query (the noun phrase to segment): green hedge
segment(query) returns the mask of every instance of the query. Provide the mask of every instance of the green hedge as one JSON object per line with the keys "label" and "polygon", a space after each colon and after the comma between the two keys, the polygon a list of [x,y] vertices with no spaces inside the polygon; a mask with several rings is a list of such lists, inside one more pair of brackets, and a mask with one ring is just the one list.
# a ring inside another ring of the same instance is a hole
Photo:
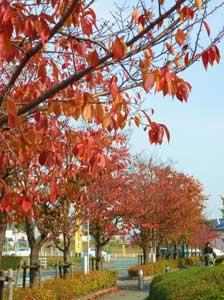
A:
{"label": "green hedge", "polygon": [[198,264],[202,261],[200,257],[192,257],[190,258],[181,258],[174,260],[159,260],[158,262],[145,265],[141,265],[133,266],[128,269],[128,273],[130,277],[137,277],[138,275],[139,270],[143,271],[144,276],[151,276],[160,275],[166,272],[165,271],[166,266],[169,266],[171,271],[178,268],[183,268],[194,264]]}
{"label": "green hedge", "polygon": [[220,264],[224,263],[224,256],[220,256],[216,258],[215,262],[216,264]]}
{"label": "green hedge", "polygon": [[1,260],[0,261],[0,269],[5,270],[10,269],[10,268],[14,270],[18,269],[22,259],[21,257],[11,256],[2,256]]}
{"label": "green hedge", "polygon": [[91,272],[87,275],[78,272],[73,274],[74,278],[65,279],[47,280],[44,282],[42,287],[38,288],[28,289],[24,290],[21,288],[16,289],[14,295],[14,300],[63,300],[74,299],[83,295],[103,289],[112,287],[117,285],[117,277],[118,275],[116,271],[94,271],[96,272]]}
{"label": "green hedge", "polygon": [[148,300],[220,300],[224,299],[224,265],[213,267],[194,267],[176,272],[171,273],[160,276],[154,278],[150,286],[150,295]]}

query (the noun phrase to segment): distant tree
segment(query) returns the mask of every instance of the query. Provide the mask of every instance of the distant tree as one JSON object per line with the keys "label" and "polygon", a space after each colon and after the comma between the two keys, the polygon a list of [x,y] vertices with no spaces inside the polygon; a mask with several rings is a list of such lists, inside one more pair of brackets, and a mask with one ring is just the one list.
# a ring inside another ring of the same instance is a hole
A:
{"label": "distant tree", "polygon": [[221,218],[224,219],[224,198],[223,196],[221,196],[222,204],[223,207],[222,207],[220,211],[221,211]]}
{"label": "distant tree", "polygon": [[128,222],[132,223],[133,232],[135,233],[136,241],[143,250],[144,258],[144,263],[148,263],[150,249],[156,247],[159,249],[162,244],[170,241],[177,246],[182,238],[192,234],[194,227],[201,221],[203,210],[203,205],[206,198],[203,194],[201,185],[197,180],[182,173],[179,173],[168,166],[159,166],[155,165],[151,162],[146,162],[138,161],[134,170],[130,175],[130,180],[133,184],[133,197],[130,197],[130,202],[128,207],[130,211],[130,216]]}

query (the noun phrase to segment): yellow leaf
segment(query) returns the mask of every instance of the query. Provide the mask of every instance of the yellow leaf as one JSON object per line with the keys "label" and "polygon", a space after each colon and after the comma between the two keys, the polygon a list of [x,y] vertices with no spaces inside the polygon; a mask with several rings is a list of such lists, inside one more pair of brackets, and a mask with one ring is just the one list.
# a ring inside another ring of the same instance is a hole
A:
{"label": "yellow leaf", "polygon": [[198,10],[201,10],[202,6],[202,0],[195,0],[195,4]]}
{"label": "yellow leaf", "polygon": [[139,127],[141,123],[141,119],[137,116],[135,116],[134,120],[137,127]]}

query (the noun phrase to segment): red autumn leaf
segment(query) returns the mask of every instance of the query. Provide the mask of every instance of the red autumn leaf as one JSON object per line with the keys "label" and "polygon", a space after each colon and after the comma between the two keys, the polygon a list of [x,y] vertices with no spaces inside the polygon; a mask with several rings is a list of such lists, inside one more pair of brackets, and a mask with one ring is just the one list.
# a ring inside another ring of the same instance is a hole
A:
{"label": "red autumn leaf", "polygon": [[180,29],[178,29],[175,36],[176,41],[179,46],[182,46],[185,41],[186,37],[186,33],[184,33],[184,31]]}
{"label": "red autumn leaf", "polygon": [[155,79],[155,74],[152,72],[148,72],[145,74],[143,74],[143,86],[145,90],[147,93],[150,92],[150,91],[153,87],[155,83],[156,77]]}
{"label": "red autumn leaf", "polygon": [[17,110],[15,102],[11,99],[8,99],[7,103],[8,115],[8,125],[10,128],[14,128],[19,126],[19,119],[17,115]]}
{"label": "red autumn leaf", "polygon": [[116,76],[113,76],[110,81],[110,89],[112,96],[114,99],[118,96],[119,92],[119,87],[118,89],[117,82],[118,80]]}
{"label": "red autumn leaf", "polygon": [[162,144],[164,133],[164,129],[160,126],[161,125],[154,122],[152,122],[151,125],[151,129],[149,131],[149,139],[151,144]]}
{"label": "red autumn leaf", "polygon": [[138,30],[139,32],[143,30],[144,29],[145,21],[145,17],[146,16],[143,15],[139,16],[138,21]]}
{"label": "red autumn leaf", "polygon": [[209,26],[207,22],[204,20],[203,19],[203,24],[207,32],[208,36],[210,36],[211,31]]}
{"label": "red autumn leaf", "polygon": [[40,80],[43,84],[44,83],[46,79],[46,74],[47,76],[46,71],[46,67],[44,63],[41,63],[38,69],[38,78],[40,78]]}
{"label": "red autumn leaf", "polygon": [[174,55],[174,49],[172,45],[168,43],[166,43],[166,47],[170,54]]}
{"label": "red autumn leaf", "polygon": [[137,22],[140,15],[139,9],[137,8],[138,7],[134,8],[132,15],[131,24],[136,23]]}
{"label": "red autumn leaf", "polygon": [[113,57],[119,60],[122,59],[127,51],[127,47],[123,39],[118,37],[117,37],[115,41],[113,42],[112,47],[112,53]]}
{"label": "red autumn leaf", "polygon": [[99,57],[96,50],[93,51],[88,53],[87,57],[87,61],[90,66],[95,67],[99,64]]}
{"label": "red autumn leaf", "polygon": [[39,160],[40,165],[44,165],[48,157],[48,151],[43,151],[40,153]]}
{"label": "red autumn leaf", "polygon": [[50,189],[50,202],[53,203],[55,202],[57,195],[57,191],[56,184],[53,182],[51,182]]}
{"label": "red autumn leaf", "polygon": [[209,60],[209,55],[208,51],[204,51],[202,54],[202,61],[205,68],[207,71]]}
{"label": "red autumn leaf", "polygon": [[215,60],[216,54],[214,49],[213,48],[212,46],[211,48],[209,48],[208,52],[209,58],[209,62],[212,66]]}
{"label": "red autumn leaf", "polygon": [[1,205],[2,209],[8,213],[10,212],[12,208],[10,204],[10,194],[8,193],[6,193],[1,200]]}
{"label": "red autumn leaf", "polygon": [[97,159],[97,163],[99,167],[104,168],[106,167],[106,159],[104,155],[100,154],[98,154]]}
{"label": "red autumn leaf", "polygon": [[179,82],[177,85],[176,97],[181,101],[187,101],[187,99],[188,99],[191,88],[186,82]]}
{"label": "red autumn leaf", "polygon": [[189,63],[189,52],[187,52],[184,58],[184,61],[186,67]]}
{"label": "red autumn leaf", "polygon": [[170,141],[170,133],[167,127],[168,126],[166,126],[163,124],[159,124],[161,128],[162,127],[163,128],[167,138],[168,142]]}
{"label": "red autumn leaf", "polygon": [[50,30],[48,25],[46,21],[42,18],[42,19],[39,20],[41,21],[36,21],[35,24],[35,28],[37,32],[40,36],[42,43],[44,44],[48,41],[50,34]]}
{"label": "red autumn leaf", "polygon": [[219,50],[217,46],[216,45],[212,47],[214,48],[216,54],[215,57],[216,62],[219,63],[221,58]]}
{"label": "red autumn leaf", "polygon": [[26,214],[32,207],[32,204],[28,198],[24,196],[22,198],[22,207]]}
{"label": "red autumn leaf", "polygon": [[89,36],[92,34],[92,24],[88,18],[89,17],[85,17],[81,19],[81,25],[83,33]]}

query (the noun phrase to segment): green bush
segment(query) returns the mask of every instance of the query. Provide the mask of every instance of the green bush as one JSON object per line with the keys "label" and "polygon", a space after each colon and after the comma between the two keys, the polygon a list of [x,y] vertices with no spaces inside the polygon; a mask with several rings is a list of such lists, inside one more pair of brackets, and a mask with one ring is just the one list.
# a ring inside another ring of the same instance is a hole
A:
{"label": "green bush", "polygon": [[133,266],[128,269],[128,273],[130,277],[137,277],[138,275],[139,270],[143,271],[144,276],[151,276],[160,275],[166,272],[165,271],[166,266],[170,266],[169,267],[171,271],[177,268],[183,268],[194,264],[198,264],[201,262],[200,257],[191,257],[189,258],[180,258],[176,260],[159,260],[158,262],[145,265],[141,265]]}
{"label": "green bush", "polygon": [[159,275],[165,273],[165,270],[166,266],[169,266],[171,271],[178,267],[178,260],[159,260],[159,261],[155,263],[151,263],[144,265],[139,265],[131,267],[128,269],[128,273],[130,277],[134,277],[138,276],[139,269],[140,270],[142,270],[145,277],[146,276],[150,276]]}
{"label": "green bush", "polygon": [[224,263],[224,256],[221,256],[217,257],[215,262],[217,263],[215,264],[220,264]]}
{"label": "green bush", "polygon": [[18,269],[22,259],[21,257],[11,256],[2,256],[2,258],[0,260],[0,269],[5,270],[10,269],[10,268],[14,270]]}
{"label": "green bush", "polygon": [[184,262],[184,266],[192,266],[192,265],[201,263],[202,260],[201,257],[187,257],[182,259],[184,260],[183,264]]}
{"label": "green bush", "polygon": [[21,288],[15,290],[14,296],[13,300],[63,300],[74,299],[83,295],[103,289],[112,287],[117,285],[117,271],[96,271],[95,272],[91,272],[87,275],[78,272],[73,274],[74,278],[69,278],[65,280],[64,279],[48,280],[44,282],[42,287],[38,288],[28,289],[24,290]]}
{"label": "green bush", "polygon": [[150,286],[150,295],[148,300],[220,300],[224,299],[224,266],[220,265],[215,267],[192,267],[192,268],[171,273],[160,276],[154,278]]}

